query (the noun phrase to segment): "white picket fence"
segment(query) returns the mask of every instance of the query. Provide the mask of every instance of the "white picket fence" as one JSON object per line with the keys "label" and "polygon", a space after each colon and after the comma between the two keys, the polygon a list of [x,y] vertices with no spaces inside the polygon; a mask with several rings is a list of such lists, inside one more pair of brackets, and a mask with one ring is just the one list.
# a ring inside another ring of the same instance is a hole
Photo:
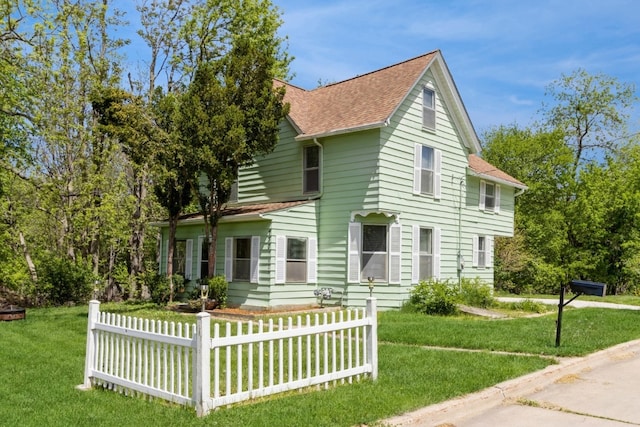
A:
{"label": "white picket fence", "polygon": [[99,301],[91,301],[89,307],[84,381],[80,388],[87,389],[97,385],[128,393],[136,392],[178,403],[195,406],[198,415],[203,416],[216,407],[285,391],[321,385],[328,387],[331,382],[350,382],[365,375],[375,380],[377,376],[377,322],[375,298],[368,298],[364,309],[300,316],[267,321],[226,323],[221,334],[220,324],[215,323],[212,337],[209,313],[198,313],[195,324],[153,321],[101,312]]}

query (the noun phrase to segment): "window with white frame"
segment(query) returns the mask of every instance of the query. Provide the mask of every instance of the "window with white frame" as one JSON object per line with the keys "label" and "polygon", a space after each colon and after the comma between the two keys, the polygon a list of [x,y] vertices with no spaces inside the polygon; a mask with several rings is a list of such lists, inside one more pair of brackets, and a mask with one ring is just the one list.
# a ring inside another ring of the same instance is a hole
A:
{"label": "window with white frame", "polygon": [[441,197],[441,173],[442,153],[441,151],[425,145],[419,144],[415,144],[414,155],[414,194],[430,195],[437,199]]}
{"label": "window with white frame", "polygon": [[419,228],[420,235],[419,238],[419,280],[427,280],[433,278],[433,230],[429,228]]}
{"label": "window with white frame", "polygon": [[276,236],[275,284],[294,283],[317,283],[317,239],[314,237],[289,237],[288,236]]}
{"label": "window with white frame", "polygon": [[193,239],[174,240],[173,265],[173,274],[178,274],[183,276],[186,280],[190,280],[192,276],[192,263]]}
{"label": "window with white frame", "polygon": [[412,283],[416,284],[423,280],[438,279],[440,275],[440,238],[441,232],[439,228],[435,227],[424,227],[417,225],[413,225],[412,252]]}
{"label": "window with white frame", "polygon": [[423,89],[423,127],[430,130],[435,130],[436,126],[436,119],[435,96],[435,91],[429,88],[425,87]]}
{"label": "window with white frame", "polygon": [[472,247],[473,253],[473,258],[472,263],[473,267],[482,268],[488,268],[492,266],[493,260],[493,238],[489,236],[477,235],[473,237]]}
{"label": "window with white frame", "polygon": [[347,279],[348,283],[366,283],[369,277],[373,277],[378,282],[387,282],[391,284],[400,284],[401,280],[401,225],[397,223],[389,224],[365,224],[358,222],[351,222],[349,225]]}
{"label": "window with white frame", "polygon": [[228,282],[237,281],[244,281],[254,283],[258,283],[260,250],[260,236],[253,236],[251,237],[231,237],[225,238],[225,277]]}
{"label": "window with white frame", "polygon": [[362,229],[362,270],[361,274],[362,278],[374,277],[378,281],[387,279],[388,256],[387,247],[387,225],[377,225],[363,224]]}
{"label": "window with white frame", "polygon": [[307,239],[301,238],[287,238],[286,274],[286,278],[287,282],[296,283],[303,283],[307,281]]}
{"label": "window with white frame", "polygon": [[500,186],[494,183],[486,181],[480,181],[480,188],[479,207],[481,211],[499,213],[500,209]]}
{"label": "window with white frame", "polygon": [[233,259],[233,276],[235,281],[249,281],[250,277],[251,246],[251,238],[234,238]]}
{"label": "window with white frame", "polygon": [[320,148],[316,145],[305,146],[303,153],[303,193],[314,193],[320,191]]}

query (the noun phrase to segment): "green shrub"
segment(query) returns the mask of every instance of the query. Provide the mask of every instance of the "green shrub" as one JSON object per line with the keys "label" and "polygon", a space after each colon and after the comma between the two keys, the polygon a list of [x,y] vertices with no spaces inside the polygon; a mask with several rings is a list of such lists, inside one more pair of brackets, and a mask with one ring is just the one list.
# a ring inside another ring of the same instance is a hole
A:
{"label": "green shrub", "polygon": [[457,304],[460,298],[457,287],[448,281],[428,280],[430,281],[422,281],[411,290],[408,307],[413,307],[417,311],[425,314],[436,315],[451,315],[457,313]]}
{"label": "green shrub", "polygon": [[89,267],[80,262],[75,262],[66,258],[52,256],[47,258],[42,259],[39,264],[39,292],[46,304],[59,305],[70,303],[79,303],[86,302],[90,297],[93,289],[93,285],[95,278]]}
{"label": "green shrub", "polygon": [[193,291],[191,298],[194,299],[200,299],[200,289],[199,291],[200,284],[206,282],[209,286],[208,299],[215,300],[217,308],[226,308],[228,292],[228,283],[223,275],[219,275],[212,278],[202,278],[197,281],[197,287]]}
{"label": "green shrub", "polygon": [[460,297],[462,303],[475,307],[488,308],[494,305],[495,301],[492,295],[492,290],[491,286],[484,283],[478,278],[472,279],[463,278],[461,281],[461,292]]}
{"label": "green shrub", "polygon": [[155,271],[148,271],[139,275],[138,276],[139,286],[146,286],[148,290],[152,301],[157,304],[165,304],[169,301],[170,293],[169,278],[165,275],[159,274]]}

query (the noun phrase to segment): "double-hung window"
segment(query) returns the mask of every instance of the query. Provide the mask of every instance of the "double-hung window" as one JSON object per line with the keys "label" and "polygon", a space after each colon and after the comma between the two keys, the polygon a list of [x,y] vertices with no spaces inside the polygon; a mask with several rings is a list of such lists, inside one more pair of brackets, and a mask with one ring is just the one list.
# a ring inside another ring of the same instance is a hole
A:
{"label": "double-hung window", "polygon": [[225,277],[228,282],[239,281],[258,283],[260,248],[260,236],[252,236],[250,237],[229,237],[225,239]]}
{"label": "double-hung window", "polygon": [[386,280],[387,276],[388,257],[387,246],[387,225],[375,225],[363,224],[362,229],[362,270],[361,274],[363,278],[367,278],[372,277],[378,280]]}
{"label": "double-hung window", "polygon": [[430,130],[435,130],[436,126],[436,119],[435,96],[435,91],[429,88],[425,87],[423,89],[423,127]]}
{"label": "double-hung window", "polygon": [[173,274],[177,274],[182,275],[185,279],[190,280],[191,278],[192,258],[193,240],[189,239],[185,240],[174,240],[173,267]]}
{"label": "double-hung window", "polygon": [[235,281],[249,281],[250,277],[251,246],[251,242],[250,238],[237,238],[234,240],[233,255],[233,276]]}
{"label": "double-hung window", "polygon": [[439,228],[433,227],[422,227],[414,224],[413,229],[412,256],[412,283],[416,284],[423,280],[438,279],[440,274],[440,238],[441,232]]}
{"label": "double-hung window", "polygon": [[358,283],[367,282],[370,277],[379,282],[387,282],[391,284],[399,284],[401,280],[401,244],[402,240],[401,227],[400,223],[387,224],[365,224],[358,222],[351,222],[349,226],[347,279],[349,283]]}
{"label": "double-hung window", "polygon": [[419,144],[415,144],[414,153],[414,186],[413,190],[414,194],[429,195],[438,200],[441,196],[441,175],[442,153],[441,151],[425,145]]}
{"label": "double-hung window", "polygon": [[493,263],[493,238],[489,236],[475,235],[477,236],[473,236],[472,248],[473,252],[473,256],[472,263],[473,267],[482,268],[490,268]]}
{"label": "double-hung window", "polygon": [[286,272],[287,281],[293,283],[302,283],[306,282],[307,276],[307,240],[303,238],[287,238]]}
{"label": "double-hung window", "polygon": [[479,207],[481,211],[499,213],[500,209],[500,186],[494,183],[485,181],[480,181],[480,188]]}
{"label": "double-hung window", "polygon": [[320,191],[320,148],[316,145],[305,146],[303,153],[303,193],[315,193]]}
{"label": "double-hung window", "polygon": [[317,239],[314,237],[298,237],[276,236],[275,284],[294,283],[317,283]]}

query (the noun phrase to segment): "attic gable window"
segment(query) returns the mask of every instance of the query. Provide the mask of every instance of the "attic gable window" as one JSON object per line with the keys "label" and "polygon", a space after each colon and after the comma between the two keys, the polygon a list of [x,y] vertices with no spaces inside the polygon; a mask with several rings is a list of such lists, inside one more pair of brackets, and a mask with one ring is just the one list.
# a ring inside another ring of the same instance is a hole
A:
{"label": "attic gable window", "polygon": [[435,91],[429,88],[425,87],[423,89],[423,127],[430,130],[436,130],[436,120],[435,97]]}
{"label": "attic gable window", "polygon": [[318,146],[314,145],[304,147],[303,158],[303,193],[315,193],[320,191],[320,151]]}

